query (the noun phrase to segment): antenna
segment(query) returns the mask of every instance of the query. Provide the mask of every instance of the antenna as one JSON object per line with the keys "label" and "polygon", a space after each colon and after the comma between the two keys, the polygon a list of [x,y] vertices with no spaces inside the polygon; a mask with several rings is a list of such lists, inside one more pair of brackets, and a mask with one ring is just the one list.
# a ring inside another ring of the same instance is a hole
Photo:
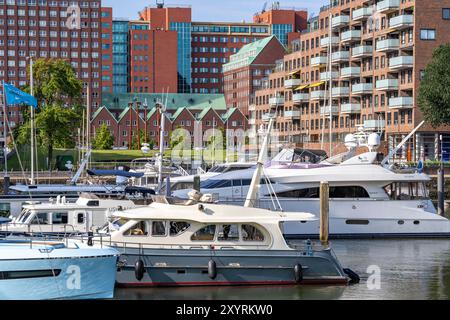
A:
{"label": "antenna", "polygon": [[262,11],[261,9],[261,13],[265,13],[266,12],[267,4],[269,2],[266,1],[263,6]]}
{"label": "antenna", "polygon": [[156,4],[157,8],[163,8],[164,6],[164,0],[156,0]]}

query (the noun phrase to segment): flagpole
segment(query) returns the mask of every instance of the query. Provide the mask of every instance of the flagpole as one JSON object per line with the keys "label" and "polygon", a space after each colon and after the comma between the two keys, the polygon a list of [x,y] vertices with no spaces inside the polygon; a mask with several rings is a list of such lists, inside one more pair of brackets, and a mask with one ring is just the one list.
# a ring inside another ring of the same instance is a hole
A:
{"label": "flagpole", "polygon": [[4,90],[5,90],[4,83],[3,81],[2,99],[4,115],[3,135],[4,137],[4,182],[5,194],[6,194],[8,190],[6,190],[8,177],[7,155],[7,129],[6,131],[7,125],[7,117],[6,102]]}
{"label": "flagpole", "polygon": [[[31,185],[35,185],[34,168],[34,157],[35,141],[34,136],[35,138],[34,125],[34,120],[35,122],[34,115],[34,107],[30,105],[31,115],[31,182],[30,180]],[[30,57],[30,87],[31,95],[34,96],[34,89],[33,85],[34,80],[33,73],[33,59],[34,58]]]}

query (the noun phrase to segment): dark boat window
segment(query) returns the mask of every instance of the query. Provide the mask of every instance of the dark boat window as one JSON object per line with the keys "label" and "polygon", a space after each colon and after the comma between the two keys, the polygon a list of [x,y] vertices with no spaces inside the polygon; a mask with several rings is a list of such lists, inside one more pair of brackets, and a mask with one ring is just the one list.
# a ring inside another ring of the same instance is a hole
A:
{"label": "dark boat window", "polygon": [[216,227],[215,225],[209,225],[197,231],[191,236],[191,240],[194,241],[210,241],[214,240],[215,231]]}
{"label": "dark boat window", "polygon": [[355,225],[367,225],[369,224],[369,220],[346,220],[346,224]]}
{"label": "dark boat window", "polygon": [[31,223],[32,224],[38,225],[39,224],[44,225],[49,223],[48,218],[48,213],[37,213],[33,219]]}
{"label": "dark boat window", "polygon": [[229,224],[225,225],[221,225],[219,226],[218,235],[218,240],[221,241],[239,241],[239,230],[238,225],[234,224]]}
{"label": "dark boat window", "polygon": [[257,228],[251,225],[242,225],[241,228],[241,230],[243,241],[257,241],[261,242],[264,241],[264,236],[262,232]]}
{"label": "dark boat window", "polygon": [[152,224],[152,236],[156,236],[160,237],[162,236],[166,236],[166,222],[164,221],[153,221]]}
{"label": "dark boat window", "polygon": [[200,188],[205,189],[211,189],[220,188],[231,187],[231,180],[207,180],[200,183]]}
{"label": "dark boat window", "polygon": [[83,224],[84,222],[85,217],[83,213],[78,213],[77,216],[77,223],[79,224]]}
{"label": "dark boat window", "polygon": [[55,270],[38,270],[16,271],[6,271],[0,272],[0,281],[3,280],[24,279],[39,278],[59,276],[62,270],[58,269],[53,269]]}
{"label": "dark boat window", "polygon": [[53,213],[52,214],[52,224],[67,224],[68,222],[68,213],[66,212],[55,212]]}
{"label": "dark boat window", "polygon": [[170,224],[170,236],[177,236],[185,232],[190,226],[190,224],[186,222],[175,221],[171,221]]}
{"label": "dark boat window", "polygon": [[[334,199],[355,198],[368,198],[370,197],[367,191],[363,187],[357,186],[337,186],[335,187],[330,187],[330,192],[329,197]],[[303,198],[307,199],[318,198],[320,197],[320,187],[314,187],[312,188],[307,188],[282,192],[275,194],[280,198]]]}
{"label": "dark boat window", "polygon": [[140,221],[125,232],[124,233],[125,236],[143,236],[148,235],[147,226],[145,222],[144,221]]}
{"label": "dark boat window", "polygon": [[97,200],[90,200],[87,202],[87,206],[92,207],[98,207],[99,205],[99,201]]}

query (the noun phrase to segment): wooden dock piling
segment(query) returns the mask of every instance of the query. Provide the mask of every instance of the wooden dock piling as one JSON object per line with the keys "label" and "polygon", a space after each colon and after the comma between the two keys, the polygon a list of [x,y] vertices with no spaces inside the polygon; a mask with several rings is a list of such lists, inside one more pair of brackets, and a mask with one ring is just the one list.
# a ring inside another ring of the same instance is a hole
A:
{"label": "wooden dock piling", "polygon": [[320,183],[320,240],[323,246],[328,246],[329,242],[329,187],[329,183],[325,181]]}

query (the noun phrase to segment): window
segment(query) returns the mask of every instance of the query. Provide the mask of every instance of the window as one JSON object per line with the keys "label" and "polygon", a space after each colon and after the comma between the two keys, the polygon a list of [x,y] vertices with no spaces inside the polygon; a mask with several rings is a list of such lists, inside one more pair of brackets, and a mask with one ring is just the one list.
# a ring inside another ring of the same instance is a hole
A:
{"label": "window", "polygon": [[445,20],[450,20],[450,8],[443,8],[442,11],[442,18]]}
{"label": "window", "polygon": [[84,213],[78,213],[77,216],[77,223],[80,224],[84,224],[85,217]]}
{"label": "window", "polygon": [[[331,198],[368,198],[370,197],[367,191],[363,188],[359,186],[343,186],[341,187],[330,187],[329,196]],[[319,198],[319,186],[314,188],[308,188],[296,190],[292,190],[278,193],[276,197],[287,198]]]}
{"label": "window", "polygon": [[421,29],[420,36],[422,41],[423,40],[435,40],[436,38],[436,30],[434,29]]}
{"label": "window", "polygon": [[162,236],[166,236],[166,222],[164,221],[153,221],[152,224],[152,236],[160,237]]}
{"label": "window", "polygon": [[197,231],[191,236],[191,240],[194,241],[210,241],[214,240],[214,236],[216,227],[215,225],[209,225]]}
{"label": "window", "polygon": [[32,224],[39,225],[45,224],[43,225],[48,224],[48,214],[46,213],[38,213],[33,219],[31,223]]}
{"label": "window", "polygon": [[170,227],[169,232],[170,236],[178,236],[186,231],[190,226],[190,224],[186,222],[172,221],[170,223]]}
{"label": "window", "polygon": [[221,241],[239,241],[239,230],[238,225],[233,224],[231,225],[220,225],[219,227],[218,236],[218,240]]}
{"label": "window", "polygon": [[139,222],[130,228],[125,232],[124,233],[125,236],[141,236],[148,235],[148,234],[145,221],[141,221]]}
{"label": "window", "polygon": [[66,212],[56,212],[52,213],[52,223],[55,224],[67,224],[68,222],[68,213]]}
{"label": "window", "polygon": [[264,236],[262,232],[257,228],[251,225],[242,225],[241,228],[241,230],[243,241],[264,241]]}

